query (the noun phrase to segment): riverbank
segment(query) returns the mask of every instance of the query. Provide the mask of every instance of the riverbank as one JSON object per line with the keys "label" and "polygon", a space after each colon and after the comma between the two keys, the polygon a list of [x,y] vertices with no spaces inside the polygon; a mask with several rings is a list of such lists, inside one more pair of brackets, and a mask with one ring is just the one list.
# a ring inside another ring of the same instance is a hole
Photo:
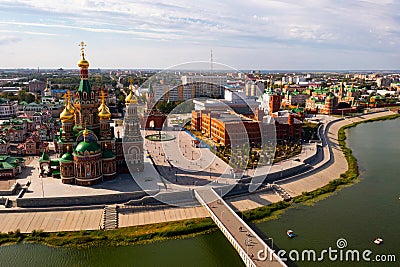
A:
{"label": "riverbank", "polygon": [[104,231],[100,230],[90,230],[62,232],[52,232],[34,231],[31,233],[21,233],[18,231],[6,233],[0,233],[0,245],[13,244],[21,242],[33,242],[55,247],[73,247],[80,248],[94,246],[116,246],[135,245],[171,239],[176,239],[192,237],[201,234],[210,233],[218,229],[210,217],[209,218],[195,219],[137,226],[121,228],[113,230]]}
{"label": "riverbank", "polygon": [[[12,233],[0,235],[0,244],[20,242],[39,242],[53,246],[71,246],[76,247],[102,245],[131,245],[176,238],[183,238],[213,231],[217,229],[209,218],[204,218],[200,219],[193,219],[182,221],[178,221],[131,227],[121,228],[117,230],[105,231],[89,231],[46,233],[39,231],[32,232],[31,234],[22,234],[17,231]],[[345,129],[355,126],[360,123],[381,120],[399,118],[398,114],[386,116],[377,118],[376,117],[355,122],[347,121],[339,129],[335,134],[338,142],[341,149],[341,153],[346,159],[348,167],[346,172],[342,173],[339,178],[333,180],[324,186],[308,193],[302,193],[293,198],[296,203],[303,203],[312,199],[331,193],[345,185],[350,184],[358,177],[358,169],[357,162],[350,150],[346,145],[346,141]],[[248,221],[262,220],[273,216],[291,206],[286,202],[277,202],[259,208],[243,212],[244,217]]]}

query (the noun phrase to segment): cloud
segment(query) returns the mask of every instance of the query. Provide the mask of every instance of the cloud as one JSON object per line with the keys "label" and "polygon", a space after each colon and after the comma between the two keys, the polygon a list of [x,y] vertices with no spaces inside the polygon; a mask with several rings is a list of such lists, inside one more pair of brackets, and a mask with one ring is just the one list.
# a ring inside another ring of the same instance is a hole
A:
{"label": "cloud", "polygon": [[225,1],[203,0],[197,1],[175,0],[142,1],[114,0],[40,0],[34,1],[26,0],[0,1],[0,31],[7,33],[38,35],[58,38],[62,35],[80,39],[86,35],[137,43],[144,42],[166,47],[186,46],[231,48],[245,50],[249,54],[253,48],[255,57],[268,49],[285,50],[288,58],[290,51],[316,51],[329,53],[346,51],[395,54],[400,43],[400,18],[395,11],[400,9],[400,2],[392,0],[375,1],[369,0],[305,0],[301,1],[283,0],[237,0]]}
{"label": "cloud", "polygon": [[47,26],[102,33],[111,33],[136,36],[138,38],[148,38],[168,40],[191,40],[204,43],[211,41],[217,44],[225,40],[242,45],[241,36],[258,36],[263,35],[282,42],[318,44],[332,42],[351,44],[358,48],[362,47],[369,48],[361,42],[370,42],[376,38],[391,38],[397,41],[398,33],[394,31],[400,24],[390,15],[392,10],[400,6],[393,1],[359,1],[329,0],[325,1],[311,0],[305,0],[301,2],[285,1],[264,1],[260,0],[242,1],[234,1],[221,3],[209,0],[203,1],[158,1],[154,2],[140,1],[131,2],[126,0],[114,1],[98,1],[94,0],[78,1],[53,1],[49,0],[33,1],[20,0],[12,3],[31,9],[35,12],[48,12],[64,18],[68,23]]}
{"label": "cloud", "polygon": [[0,46],[2,46],[7,45],[15,43],[23,41],[21,40],[23,39],[18,37],[12,36],[2,35],[4,36],[0,36]]}

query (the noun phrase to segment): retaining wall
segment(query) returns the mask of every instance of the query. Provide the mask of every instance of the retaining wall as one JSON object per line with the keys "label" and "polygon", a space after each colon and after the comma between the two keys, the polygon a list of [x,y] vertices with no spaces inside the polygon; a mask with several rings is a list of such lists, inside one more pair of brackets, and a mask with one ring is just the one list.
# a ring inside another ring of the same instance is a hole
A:
{"label": "retaining wall", "polygon": [[122,193],[102,195],[84,196],[60,197],[29,198],[18,198],[16,201],[18,207],[39,207],[62,206],[80,206],[95,205],[115,203],[121,203],[126,202],[133,199],[139,199],[143,197],[149,195],[145,192],[141,191],[136,192]]}

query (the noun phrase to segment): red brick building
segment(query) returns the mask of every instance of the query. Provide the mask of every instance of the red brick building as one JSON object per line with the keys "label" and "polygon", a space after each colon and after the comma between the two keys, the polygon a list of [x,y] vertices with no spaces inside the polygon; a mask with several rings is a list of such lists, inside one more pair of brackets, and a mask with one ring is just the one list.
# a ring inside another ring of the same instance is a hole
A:
{"label": "red brick building", "polygon": [[282,100],[282,96],[277,94],[272,94],[270,95],[269,96],[269,111],[270,113],[274,113],[280,110]]}
{"label": "red brick building", "polygon": [[[245,142],[255,145],[262,143],[262,133],[265,136],[272,136],[267,134],[269,123],[263,122],[264,112],[261,110],[256,110],[255,115],[250,118],[235,113],[204,111],[192,111],[192,118],[191,125],[193,130],[201,131],[203,135],[211,138],[214,142],[224,146],[234,144],[239,144]],[[275,117],[276,139],[278,140],[297,140],[301,139],[302,133],[302,123],[294,114],[290,114],[287,116],[279,117]]]}
{"label": "red brick building", "polygon": [[167,117],[168,116],[164,114],[157,110],[152,110],[146,113],[145,113],[141,120],[141,125],[142,129],[151,130],[161,130],[163,127],[165,120],[166,122]]}

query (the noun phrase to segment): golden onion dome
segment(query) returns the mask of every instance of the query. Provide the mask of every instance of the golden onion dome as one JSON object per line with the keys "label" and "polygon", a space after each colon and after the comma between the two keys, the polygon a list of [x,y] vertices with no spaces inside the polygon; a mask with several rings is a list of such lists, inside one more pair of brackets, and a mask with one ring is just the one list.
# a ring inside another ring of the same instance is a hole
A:
{"label": "golden onion dome", "polygon": [[109,120],[111,117],[111,113],[109,109],[105,103],[105,94],[102,90],[101,95],[101,104],[98,109],[98,115],[101,120]]}
{"label": "golden onion dome", "polygon": [[109,120],[111,118],[111,114],[109,108],[103,103],[102,103],[99,108],[99,112],[98,115],[100,119],[105,120]]}
{"label": "golden onion dome", "polygon": [[87,68],[89,67],[89,63],[84,57],[83,55],[83,58],[79,61],[78,62],[78,67],[83,68]]}
{"label": "golden onion dome", "polygon": [[125,103],[128,104],[137,104],[138,102],[138,101],[137,97],[133,94],[132,90],[131,90],[127,97],[125,99]]}
{"label": "golden onion dome", "polygon": [[72,113],[68,110],[67,106],[66,106],[63,111],[60,115],[60,120],[63,122],[73,121],[74,117],[73,113]]}
{"label": "golden onion dome", "polygon": [[70,113],[74,114],[76,110],[75,108],[69,100],[68,103],[66,106],[66,107]]}

